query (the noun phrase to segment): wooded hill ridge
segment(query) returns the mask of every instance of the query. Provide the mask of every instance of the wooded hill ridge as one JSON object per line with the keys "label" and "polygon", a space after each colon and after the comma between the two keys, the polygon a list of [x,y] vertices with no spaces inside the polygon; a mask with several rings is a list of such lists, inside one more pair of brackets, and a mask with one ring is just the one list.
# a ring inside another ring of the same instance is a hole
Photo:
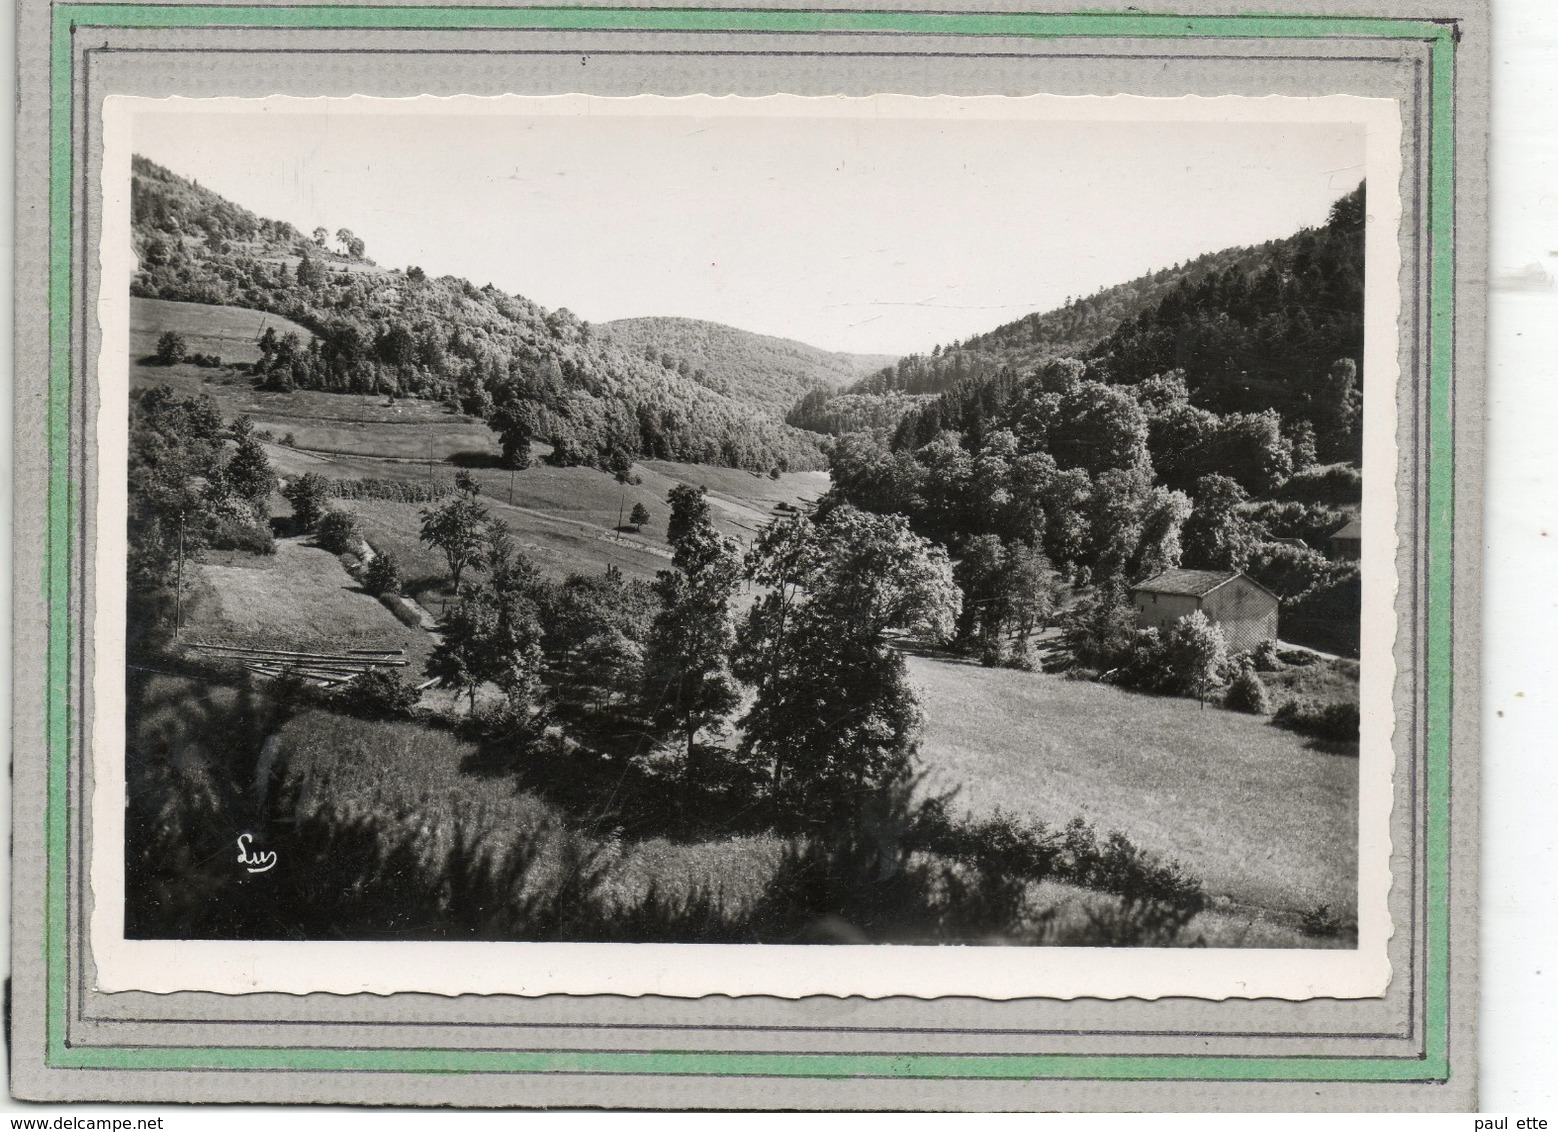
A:
{"label": "wooded hill ridge", "polygon": [[1032,314],[972,338],[901,359],[836,394],[813,390],[786,415],[792,425],[835,435],[868,428],[894,429],[908,412],[934,396],[962,387],[965,398],[980,382],[1030,372],[1049,361],[1067,357],[1086,360],[1090,377],[1114,384],[1133,384],[1173,369],[1183,370],[1194,405],[1219,412],[1276,410],[1286,417],[1298,416],[1336,359],[1351,358],[1361,377],[1365,194],[1362,185],[1334,203],[1325,225],[1256,246],[1222,250],[1070,301],[1056,310]]}
{"label": "wooded hill ridge", "polygon": [[[507,434],[523,433],[553,445],[552,462],[618,468],[640,457],[726,465],[754,470],[818,468],[823,462],[815,437],[784,424],[761,371],[737,382],[724,371],[729,356],[783,358],[779,348],[743,348],[740,333],[703,332],[704,379],[695,378],[693,334],[681,333],[676,344],[651,351],[632,334],[607,334],[564,309],[549,311],[525,298],[451,276],[431,278],[418,267],[387,269],[370,260],[364,242],[350,231],[302,233],[288,223],[262,217],[138,155],[132,161],[132,246],[140,264],[130,287],[135,296],[255,309],[284,316],[314,333],[309,343],[285,334],[263,344],[259,367],[268,388],[387,394],[436,400],[489,421],[500,415]],[[774,384],[794,388],[809,355],[779,368]],[[840,362],[827,361],[817,381],[828,381]]]}
{"label": "wooded hill ridge", "polygon": [[799,341],[752,332],[721,323],[681,317],[642,317],[615,320],[602,324],[602,330],[612,343],[641,352],[645,358],[692,379],[708,388],[741,401],[766,408],[774,417],[781,417],[801,396],[815,389],[836,391],[896,361],[893,355],[867,355],[828,351]]}

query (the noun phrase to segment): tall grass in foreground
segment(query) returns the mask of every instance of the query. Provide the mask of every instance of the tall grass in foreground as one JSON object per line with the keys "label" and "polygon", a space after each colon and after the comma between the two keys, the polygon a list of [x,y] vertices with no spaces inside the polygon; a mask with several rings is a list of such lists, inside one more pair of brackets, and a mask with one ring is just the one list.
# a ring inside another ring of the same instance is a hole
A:
{"label": "tall grass in foreground", "polygon": [[[912,781],[901,781],[869,798],[855,820],[823,835],[734,838],[656,850],[700,854],[708,869],[692,882],[643,865],[644,842],[564,820],[553,804],[515,790],[509,777],[478,777],[463,766],[471,748],[448,734],[406,723],[383,724],[312,712],[286,727],[299,705],[243,689],[214,689],[164,681],[132,687],[126,898],[127,934],[135,938],[426,939],[660,942],[1193,944],[1185,928],[1203,905],[1198,885],[1116,836],[1101,840],[1081,822],[1058,832],[1000,817],[982,822],[947,817],[944,802],[915,801]],[[1083,919],[1059,916],[1035,896],[1041,882],[1057,880],[1092,888]],[[388,750],[412,746],[435,768],[415,782],[397,774]],[[281,740],[301,729],[333,747],[328,763]],[[237,860],[239,834],[249,834],[249,854],[276,854],[272,867],[253,873]]]}

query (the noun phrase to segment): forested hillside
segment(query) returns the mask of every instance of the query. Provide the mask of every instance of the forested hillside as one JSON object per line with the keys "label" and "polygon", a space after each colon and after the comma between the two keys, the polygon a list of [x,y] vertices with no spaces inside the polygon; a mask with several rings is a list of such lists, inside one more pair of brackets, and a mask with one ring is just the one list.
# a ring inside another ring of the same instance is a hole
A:
{"label": "forested hillside", "polygon": [[1167,567],[1247,571],[1282,600],[1286,638],[1348,653],[1357,649],[1358,577],[1356,563],[1329,559],[1327,541],[1357,509],[1360,491],[1363,196],[1361,188],[1335,203],[1327,223],[1197,278],[1184,278],[1080,357],[1053,359],[1034,366],[1001,363],[988,373],[967,376],[936,396],[914,395],[936,384],[924,377],[946,358],[954,369],[969,356],[960,349],[900,364],[904,387],[840,397],[894,410],[850,425],[841,412],[830,422],[842,435],[830,450],[836,498],[874,511],[905,514],[914,528],[962,559],[960,584],[993,623],[965,631],[992,641],[1027,623],[1033,578],[1052,568],[1096,595],[1098,618],[1078,627],[1079,652],[1109,665],[1129,664],[1127,586]]}
{"label": "forested hillside", "polygon": [[813,389],[835,391],[892,362],[893,357],[832,352],[792,340],[754,333],[722,324],[689,318],[649,317],[617,320],[604,324],[602,330],[612,343],[640,352],[643,357],[721,394],[768,409],[774,416],[781,416],[802,396]]}
{"label": "forested hillside", "polygon": [[1021,374],[1060,357],[1086,358],[1091,378],[1128,385],[1172,369],[1184,369],[1193,403],[1220,411],[1274,409],[1303,412],[1313,386],[1325,383],[1331,363],[1344,356],[1361,366],[1364,196],[1361,188],[1338,201],[1325,225],[1255,247],[1227,249],[1070,301],[1057,310],[1033,314],[967,340],[901,359],[837,394],[813,390],[794,407],[786,419],[799,427],[836,435],[864,428],[894,428],[905,413],[934,395],[962,388],[959,397],[973,397],[972,387],[1002,375]]}
{"label": "forested hillside", "polygon": [[420,268],[386,269],[373,263],[362,240],[348,230],[303,234],[287,223],[262,218],[141,157],[133,159],[132,242],[140,267],[132,282],[132,295],[247,308],[279,314],[311,330],[313,341],[283,334],[263,341],[256,369],[270,388],[379,393],[441,401],[496,423],[508,449],[517,451],[516,438],[531,437],[551,443],[554,462],[620,467],[638,457],[725,464],[754,470],[819,467],[820,455],[813,438],[780,422],[763,400],[745,400],[736,381],[724,393],[681,372],[679,357],[614,340],[564,309],[549,312],[527,299],[453,277],[429,278]]}

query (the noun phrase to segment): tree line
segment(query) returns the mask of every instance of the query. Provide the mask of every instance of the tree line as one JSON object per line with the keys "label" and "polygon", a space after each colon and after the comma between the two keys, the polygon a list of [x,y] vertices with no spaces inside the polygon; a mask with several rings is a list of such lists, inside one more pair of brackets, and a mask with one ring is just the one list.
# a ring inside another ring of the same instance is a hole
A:
{"label": "tree line", "polygon": [[[569,704],[596,715],[612,711],[677,752],[678,774],[690,792],[716,792],[737,777],[798,820],[821,821],[845,811],[909,768],[920,718],[895,639],[905,633],[940,641],[953,634],[963,601],[945,551],[910,531],[903,517],[875,515],[846,504],[775,520],[748,550],[716,529],[704,489],[678,484],[668,496],[672,566],[650,584],[624,579],[618,570],[548,582],[515,547],[505,526],[489,515],[474,481],[465,477],[455,498],[424,512],[422,538],[444,551],[458,590],[444,614],[428,671],[466,696],[469,714],[484,731],[517,748],[536,740]],[[760,594],[743,616],[734,613],[736,594],[747,583]],[[478,709],[477,690],[489,684],[501,691],[501,701]],[[733,728],[739,737],[731,748],[706,741]]]}

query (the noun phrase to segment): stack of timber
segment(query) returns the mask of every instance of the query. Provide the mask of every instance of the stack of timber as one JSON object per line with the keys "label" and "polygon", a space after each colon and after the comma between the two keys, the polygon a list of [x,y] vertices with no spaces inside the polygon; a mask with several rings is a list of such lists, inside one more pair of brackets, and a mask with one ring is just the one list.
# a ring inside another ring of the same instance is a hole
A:
{"label": "stack of timber", "polygon": [[402,649],[347,649],[331,652],[317,652],[259,648],[222,644],[196,644],[192,647],[214,657],[240,662],[245,668],[262,676],[275,677],[289,671],[320,686],[332,687],[344,684],[372,668],[405,668],[409,666]]}

